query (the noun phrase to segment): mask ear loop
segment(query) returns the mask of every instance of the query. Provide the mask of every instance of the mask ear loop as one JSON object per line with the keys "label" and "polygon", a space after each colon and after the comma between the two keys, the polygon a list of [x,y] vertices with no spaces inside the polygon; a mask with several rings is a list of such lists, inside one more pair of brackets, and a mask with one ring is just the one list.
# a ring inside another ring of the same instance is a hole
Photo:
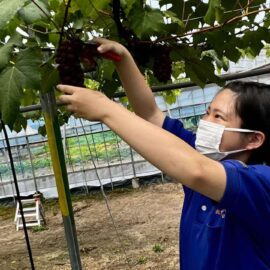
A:
{"label": "mask ear loop", "polygon": [[[259,131],[247,129],[233,128],[225,128],[224,131],[236,132],[249,133],[255,133]],[[242,152],[247,151],[247,149],[238,149],[240,150],[224,151],[225,152],[219,151],[221,153],[228,154],[226,155]]]}
{"label": "mask ear loop", "polygon": [[227,131],[236,132],[251,133],[255,133],[259,131],[247,129],[235,128],[226,128],[226,126],[224,130]]}

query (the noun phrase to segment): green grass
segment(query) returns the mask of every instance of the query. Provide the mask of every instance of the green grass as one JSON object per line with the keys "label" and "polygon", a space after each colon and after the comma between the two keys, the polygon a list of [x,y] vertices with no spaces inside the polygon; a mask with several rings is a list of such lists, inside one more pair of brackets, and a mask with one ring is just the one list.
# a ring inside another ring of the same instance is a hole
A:
{"label": "green grass", "polygon": [[41,225],[40,226],[36,226],[32,227],[32,232],[34,233],[41,232],[49,229],[45,226]]}
{"label": "green grass", "polygon": [[156,243],[158,244],[155,244],[152,248],[152,250],[156,253],[160,253],[164,251],[164,247],[160,244]]}
{"label": "green grass", "polygon": [[147,262],[147,258],[144,256],[142,256],[137,259],[137,264],[140,264],[141,265],[146,263]]}
{"label": "green grass", "polygon": [[13,219],[15,215],[15,207],[7,206],[0,205],[0,217],[2,220]]}

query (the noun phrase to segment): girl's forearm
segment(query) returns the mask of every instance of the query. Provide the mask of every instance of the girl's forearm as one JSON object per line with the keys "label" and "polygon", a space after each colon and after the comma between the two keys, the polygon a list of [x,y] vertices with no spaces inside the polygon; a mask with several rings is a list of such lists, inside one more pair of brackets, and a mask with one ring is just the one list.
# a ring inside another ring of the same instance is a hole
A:
{"label": "girl's forearm", "polygon": [[120,106],[114,103],[111,103],[109,108],[110,114],[105,117],[103,122],[107,125],[121,137],[133,148],[147,160],[162,171],[177,180],[181,183],[216,200],[220,199],[223,194],[225,188],[225,184],[215,180],[221,172],[220,178],[225,177],[223,171],[220,171],[223,167],[217,162],[204,157],[183,141],[174,135],[144,120]]}
{"label": "girl's forearm", "polygon": [[132,57],[129,52],[127,52],[123,57],[121,62],[116,62],[116,68],[119,76],[128,98],[131,105],[135,113],[141,117],[148,120],[149,119],[159,110],[161,114],[161,112],[157,106],[151,89],[147,83],[144,77],[141,73]]}
{"label": "girl's forearm", "polygon": [[132,113],[109,99],[103,94],[97,91],[93,91],[82,88],[65,85],[57,85],[58,90],[64,93],[58,100],[68,104],[67,109],[74,112],[75,116],[84,118],[90,120],[97,120],[106,124],[129,144],[133,148],[147,160],[164,172],[188,187],[218,201],[224,193],[226,182],[226,176],[224,168],[220,163],[209,159],[200,154],[179,138],[172,134]]}

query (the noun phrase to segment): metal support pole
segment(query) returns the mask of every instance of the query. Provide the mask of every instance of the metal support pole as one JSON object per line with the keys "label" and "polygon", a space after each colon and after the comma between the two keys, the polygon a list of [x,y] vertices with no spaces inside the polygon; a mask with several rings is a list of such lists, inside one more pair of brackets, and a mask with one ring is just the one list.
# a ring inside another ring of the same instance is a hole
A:
{"label": "metal support pole", "polygon": [[[10,161],[6,152],[7,146],[6,147],[4,142],[4,152],[3,152],[5,160],[6,163],[9,168],[9,172],[10,171],[12,170],[11,166]],[[13,183],[15,186],[14,181],[15,180],[11,178],[11,174],[10,176],[10,184],[11,186],[13,199],[14,205],[16,205],[15,194]]]}
{"label": "metal support pole", "polygon": [[86,163],[84,159],[83,158],[82,147],[81,149],[80,135],[79,135],[77,127],[76,127],[75,131],[76,130],[77,139],[79,148],[80,156],[82,164],[82,168],[84,177],[85,187],[86,193],[89,194],[89,191],[87,181],[85,168],[84,163]]}
{"label": "metal support pole", "polygon": [[27,133],[25,137],[26,139],[28,152],[29,154],[31,166],[34,183],[36,193],[38,190],[38,188],[36,180],[35,168],[33,163],[33,159],[29,143],[29,140],[27,135]]}
{"label": "metal support pole", "polygon": [[136,171],[134,163],[133,149],[130,147],[129,146],[130,151],[131,161],[132,167],[134,178],[136,178]]}
{"label": "metal support pole", "polygon": [[57,116],[56,103],[55,96],[53,91],[45,93],[41,93],[41,101],[42,109],[44,117],[48,140],[52,161],[58,193],[59,199],[59,203],[64,225],[66,238],[68,247],[71,265],[73,270],[80,270],[82,269],[78,244],[77,240],[75,224],[72,206],[68,180],[63,148],[60,129],[58,120]]}
{"label": "metal support pole", "polygon": [[106,159],[109,172],[109,174],[111,185],[112,191],[114,187],[112,179],[111,167],[108,154],[107,147],[106,139],[105,138],[103,124],[101,123],[100,122],[101,126],[102,134],[104,146],[105,147]]}

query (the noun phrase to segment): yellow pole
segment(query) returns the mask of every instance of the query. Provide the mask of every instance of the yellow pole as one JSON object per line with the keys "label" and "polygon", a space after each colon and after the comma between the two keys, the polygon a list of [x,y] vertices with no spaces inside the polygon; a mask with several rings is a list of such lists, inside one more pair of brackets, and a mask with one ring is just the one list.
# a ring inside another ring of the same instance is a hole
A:
{"label": "yellow pole", "polygon": [[41,94],[41,102],[45,123],[47,133],[48,141],[52,162],[59,199],[60,208],[62,215],[65,231],[66,238],[68,247],[71,264],[73,270],[78,270],[82,269],[78,244],[76,233],[75,223],[74,218],[71,199],[64,154],[61,135],[57,114],[55,96],[53,91],[48,92]]}

